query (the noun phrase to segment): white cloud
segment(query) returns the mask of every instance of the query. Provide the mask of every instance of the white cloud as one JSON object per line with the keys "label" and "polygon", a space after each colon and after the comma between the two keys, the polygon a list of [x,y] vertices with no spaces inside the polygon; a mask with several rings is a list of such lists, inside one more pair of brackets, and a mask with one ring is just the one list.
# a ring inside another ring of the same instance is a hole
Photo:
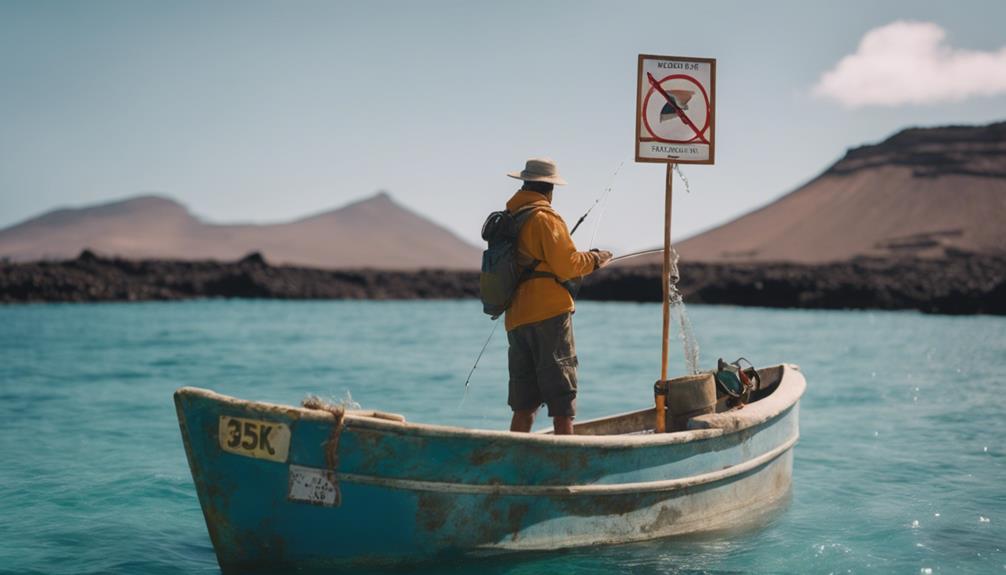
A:
{"label": "white cloud", "polygon": [[958,101],[974,96],[988,96],[1006,94],[1006,45],[993,53],[955,48],[946,44],[946,31],[935,23],[903,21],[898,21],[869,31],[862,39],[856,52],[841,59],[834,68],[823,74],[812,90],[816,96],[833,99],[850,109],[871,105],[890,106],[905,104],[928,104]]}

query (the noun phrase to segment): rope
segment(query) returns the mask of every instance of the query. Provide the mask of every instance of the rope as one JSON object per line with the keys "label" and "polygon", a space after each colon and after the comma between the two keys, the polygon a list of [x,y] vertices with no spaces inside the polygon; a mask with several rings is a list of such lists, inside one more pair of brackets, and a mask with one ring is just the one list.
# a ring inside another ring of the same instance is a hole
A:
{"label": "rope", "polygon": [[316,396],[310,396],[302,402],[302,407],[328,412],[333,416],[334,422],[328,438],[324,444],[325,456],[327,471],[326,475],[334,490],[334,507],[341,506],[341,492],[335,474],[338,467],[338,446],[341,434],[344,428],[345,406],[329,403]]}

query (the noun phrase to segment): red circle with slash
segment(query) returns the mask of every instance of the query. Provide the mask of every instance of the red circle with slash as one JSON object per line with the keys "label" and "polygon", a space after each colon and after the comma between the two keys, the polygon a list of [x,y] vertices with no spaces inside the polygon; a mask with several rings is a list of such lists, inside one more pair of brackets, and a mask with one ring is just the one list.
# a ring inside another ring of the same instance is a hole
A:
{"label": "red circle with slash", "polygon": [[[710,108],[710,104],[707,92],[701,84],[692,76],[681,74],[673,74],[665,77],[657,82],[661,85],[668,80],[679,79],[693,83],[699,90],[703,96],[707,111],[704,124],[699,130],[699,134],[704,133],[708,127],[711,114],[709,112]],[[641,110],[644,124],[654,139],[661,142],[681,144],[694,142],[699,139],[698,134],[688,140],[672,140],[661,138],[652,128],[647,117],[646,111],[649,101],[656,89],[651,86],[644,100]]]}

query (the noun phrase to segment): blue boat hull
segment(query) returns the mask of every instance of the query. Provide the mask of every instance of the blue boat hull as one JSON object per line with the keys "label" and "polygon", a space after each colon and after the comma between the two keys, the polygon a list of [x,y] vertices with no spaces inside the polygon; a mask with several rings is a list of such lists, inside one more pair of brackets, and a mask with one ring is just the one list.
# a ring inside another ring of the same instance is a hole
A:
{"label": "blue boat hull", "polygon": [[262,567],[313,566],[424,561],[445,554],[558,548],[633,541],[733,527],[775,506],[790,490],[793,448],[798,436],[798,402],[806,383],[794,366],[779,366],[772,393],[740,410],[694,417],[687,431],[663,434],[646,433],[643,422],[652,421],[652,409],[577,425],[577,435],[519,434],[406,423],[375,412],[347,412],[343,414],[240,400],[193,388],[181,388],[175,395],[181,429],[198,496],[219,562],[224,571]]}

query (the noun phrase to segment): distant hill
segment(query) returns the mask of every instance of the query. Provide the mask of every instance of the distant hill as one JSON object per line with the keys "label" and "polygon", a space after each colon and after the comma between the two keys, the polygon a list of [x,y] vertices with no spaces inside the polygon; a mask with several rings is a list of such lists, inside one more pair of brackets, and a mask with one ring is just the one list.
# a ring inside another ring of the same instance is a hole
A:
{"label": "distant hill", "polygon": [[[904,130],[878,144],[850,149],[842,159],[804,186],[759,209],[716,228],[688,239],[675,246],[684,262],[770,262],[820,263],[844,261],[859,256],[940,258],[957,251],[985,254],[1006,254],[1006,134],[1006,122],[976,127],[948,127]],[[653,263],[660,258],[637,258],[636,264]]]}
{"label": "distant hill", "polygon": [[260,225],[220,225],[205,222],[192,215],[184,205],[166,197],[144,196],[85,208],[55,210],[0,231],[0,256],[16,261],[72,258],[86,248],[99,254],[137,259],[146,258],[195,260],[200,259],[234,260],[254,251],[261,252],[269,262],[328,268],[371,268],[408,270],[421,268],[476,269],[480,262],[479,250],[441,226],[398,204],[385,192],[334,210],[287,223]]}

